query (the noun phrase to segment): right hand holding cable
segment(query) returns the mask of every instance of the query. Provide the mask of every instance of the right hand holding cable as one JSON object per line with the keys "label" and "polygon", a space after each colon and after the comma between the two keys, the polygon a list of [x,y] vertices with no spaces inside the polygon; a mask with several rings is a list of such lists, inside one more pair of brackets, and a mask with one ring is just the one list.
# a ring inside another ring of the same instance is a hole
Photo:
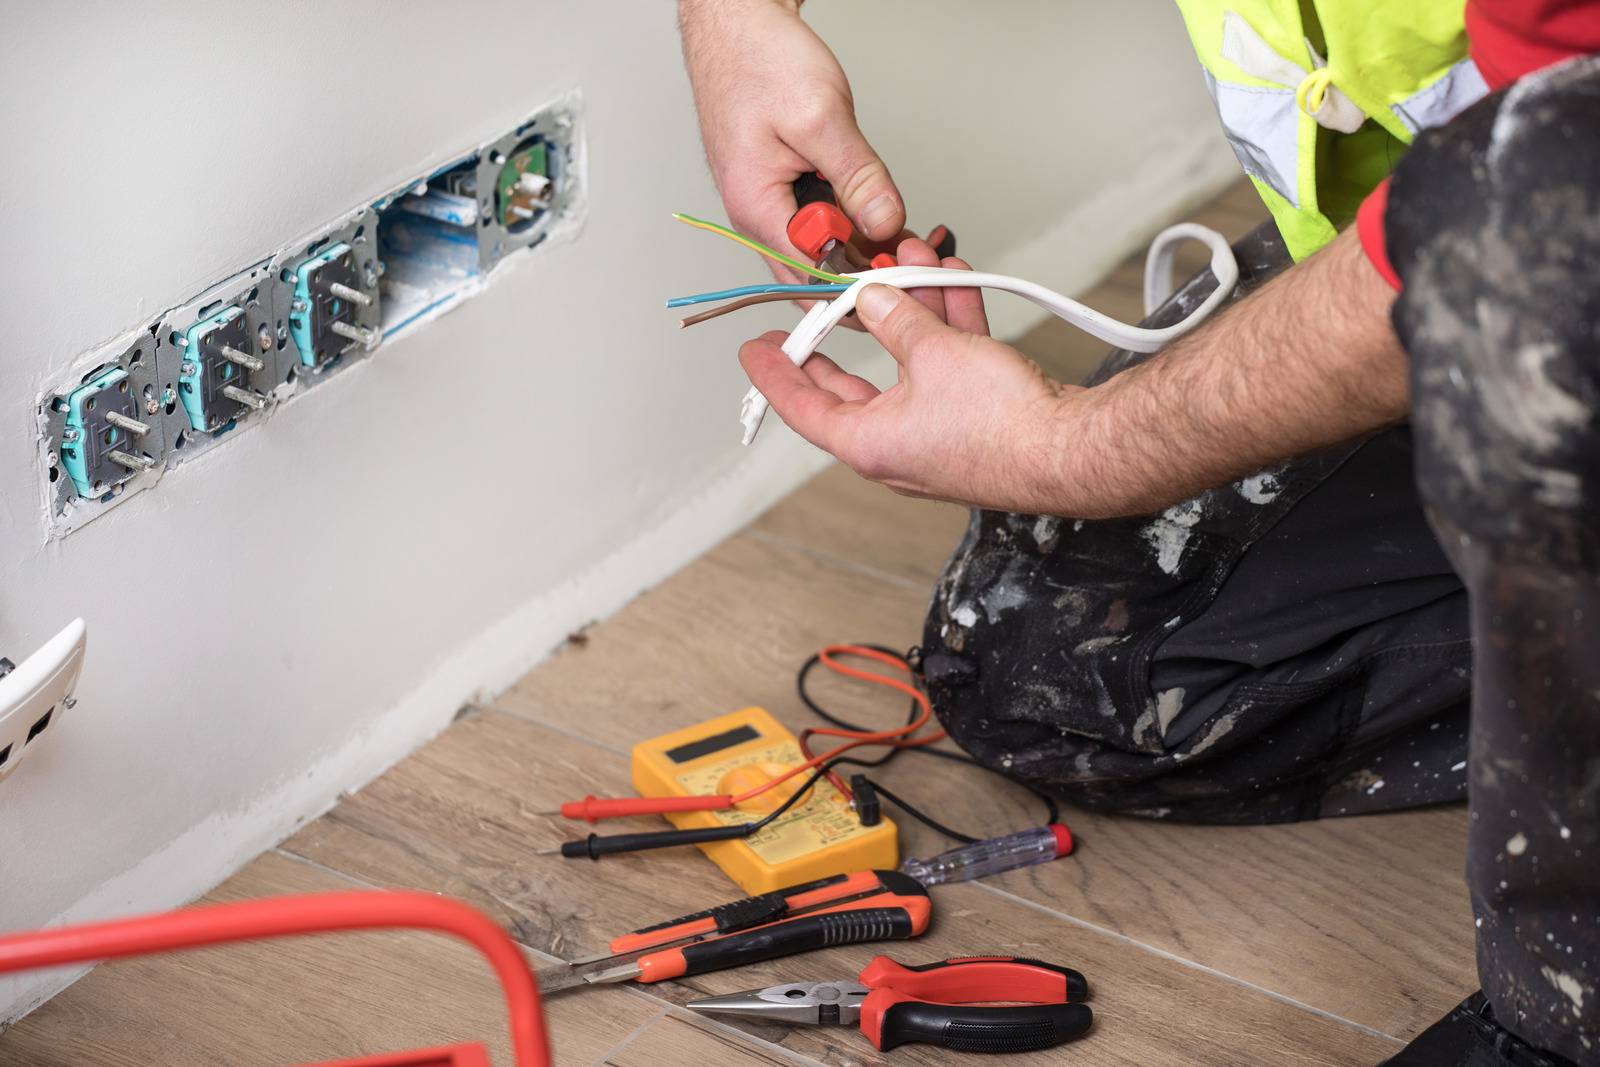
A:
{"label": "right hand holding cable", "polygon": [[[802,174],[819,171],[832,183],[842,209],[866,238],[880,242],[901,233],[906,217],[903,201],[886,167],[857,127],[849,84],[835,56],[799,16],[800,0],[679,0],[684,51],[710,168],[734,228],[793,255],[784,227],[797,208],[792,183]],[[800,280],[797,273],[776,266],[773,272],[784,281]]]}

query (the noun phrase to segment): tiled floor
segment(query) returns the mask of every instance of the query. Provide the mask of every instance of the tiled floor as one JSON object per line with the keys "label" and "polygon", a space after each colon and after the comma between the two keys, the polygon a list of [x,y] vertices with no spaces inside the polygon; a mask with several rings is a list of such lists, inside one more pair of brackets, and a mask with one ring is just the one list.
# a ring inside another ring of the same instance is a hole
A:
{"label": "tiled floor", "polygon": [[[471,709],[445,734],[211,893],[212,900],[354,886],[407,886],[461,896],[500,920],[538,963],[599,950],[609,934],[738,895],[715,868],[690,849],[580,862],[531,855],[566,836],[567,826],[538,813],[581,794],[628,792],[627,753],[632,741],[749,704],[761,704],[796,729],[809,721],[793,694],[793,670],[821,644],[851,639],[905,646],[916,640],[931,581],[965,522],[958,508],[900,499],[835,468],[554,657],[489,706]],[[1374,1064],[1474,987],[1470,917],[1461,878],[1464,812],[1443,810],[1270,828],[1198,828],[1067,812],[1083,846],[1073,858],[988,881],[935,889],[935,925],[925,938],[892,949],[908,961],[1003,949],[1064,961],[1088,973],[1095,987],[1096,1030],[1070,1048],[1017,1059],[1090,1065]],[[220,950],[103,967],[0,1037],[0,1064],[52,1067],[99,1065],[279,1065],[489,1036],[504,1064],[504,1018],[488,974],[469,951],[428,935],[366,934]],[[684,1000],[777,980],[849,975],[879,948],[862,945],[661,986],[584,989],[549,1002],[557,1063],[630,1065],[946,1063],[958,1058],[912,1045],[883,1057],[849,1030],[719,1025],[683,1012]],[[959,803],[965,823],[995,833],[1037,821],[1033,799],[989,774],[898,760],[881,777],[936,809]],[[1081,375],[1099,351],[1051,324],[1029,333],[1022,346],[1061,376]],[[1112,313],[1137,318],[1138,274],[1124,267],[1087,299]],[[1236,235],[1259,218],[1259,207],[1230,192],[1199,217]],[[900,705],[829,681],[826,698],[862,716],[898,714]],[[937,851],[943,843],[915,823],[901,827],[907,855]]]}

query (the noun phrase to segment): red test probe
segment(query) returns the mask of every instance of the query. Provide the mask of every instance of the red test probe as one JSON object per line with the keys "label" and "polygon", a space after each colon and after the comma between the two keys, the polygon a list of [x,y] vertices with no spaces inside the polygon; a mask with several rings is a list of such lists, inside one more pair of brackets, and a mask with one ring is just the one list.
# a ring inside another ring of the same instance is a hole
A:
{"label": "red test probe", "polygon": [[[558,813],[564,817],[595,822],[603,819],[674,812],[725,810],[760,795],[805,772],[813,770],[812,780],[761,821],[727,826],[604,836],[591,834],[585,839],[573,840],[539,854],[558,853],[568,858],[585,857],[595,859],[605,854],[710,842],[749,836],[775,819],[801,798],[818,778],[829,772],[830,763],[851,749],[865,745],[884,745],[900,748],[917,747],[938,741],[947,735],[942,729],[916,736],[932,720],[932,708],[926,696],[911,683],[839,662],[839,655],[864,658],[903,670],[907,667],[901,659],[876,649],[855,645],[831,645],[820,652],[821,663],[837,673],[893,688],[914,698],[920,713],[903,726],[877,731],[848,730],[825,727],[810,729],[806,734],[850,739],[739,794],[665,797],[606,798],[592,796],[562,804]],[[834,777],[841,794],[850,797],[850,789]]]}

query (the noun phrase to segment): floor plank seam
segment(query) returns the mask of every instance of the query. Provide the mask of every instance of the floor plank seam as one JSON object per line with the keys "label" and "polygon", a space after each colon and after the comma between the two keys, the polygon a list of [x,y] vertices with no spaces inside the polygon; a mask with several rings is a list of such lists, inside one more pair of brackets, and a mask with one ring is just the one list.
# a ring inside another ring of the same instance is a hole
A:
{"label": "floor plank seam", "polygon": [[811,547],[782,535],[753,529],[746,531],[746,535],[764,543],[798,552],[816,561],[840,567],[896,586],[910,591],[925,592],[931,589],[932,581],[912,579],[883,570],[879,568]]}
{"label": "floor plank seam", "polygon": [[1116,930],[1090,922],[997,887],[977,882],[979,888],[1076,926],[1114,939],[1185,967],[1223,980],[1266,996],[1281,1003],[1400,1046],[1407,1043],[1400,1038],[1281,993],[1139,940]]}
{"label": "floor plank seam", "polygon": [[654,1014],[643,1021],[625,1036],[616,1044],[591,1061],[590,1067],[603,1067],[615,1055],[621,1052],[647,1029],[668,1016],[669,1012],[666,1007],[662,1007]]}
{"label": "floor plank seam", "polygon": [[477,706],[479,713],[490,713],[509,717],[524,723],[530,724],[571,740],[626,758],[631,758],[631,749],[611,746],[537,718],[512,709],[506,708],[491,703]]}
{"label": "floor plank seam", "polygon": [[739,1028],[710,1017],[691,1012],[686,1009],[678,1009],[668,1012],[669,1015],[705,1029],[724,1033],[746,1043],[752,1044],[781,1058],[804,1067],[827,1067],[823,1062],[795,1051],[781,1044],[757,1036]]}
{"label": "floor plank seam", "polygon": [[280,844],[267,850],[271,853],[293,862],[301,864],[361,888],[372,890],[382,890],[386,888],[364,880],[313,859],[292,851]]}

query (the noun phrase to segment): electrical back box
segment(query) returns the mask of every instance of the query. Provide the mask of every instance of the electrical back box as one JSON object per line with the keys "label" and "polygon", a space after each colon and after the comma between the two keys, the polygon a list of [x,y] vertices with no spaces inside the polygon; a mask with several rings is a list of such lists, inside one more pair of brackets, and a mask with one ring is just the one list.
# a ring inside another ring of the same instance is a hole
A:
{"label": "electrical back box", "polygon": [[[751,896],[822,877],[862,869],[894,869],[898,864],[897,828],[886,817],[872,827],[863,826],[846,799],[825,777],[813,787],[812,793],[768,827],[748,838],[708,843],[697,846]],[[796,738],[762,708],[751,707],[637,744],[631,758],[633,784],[641,796],[671,796],[742,793],[805,761]],[[808,771],[730,810],[668,814],[664,817],[683,830],[755,821],[769,813],[808,781]]]}

